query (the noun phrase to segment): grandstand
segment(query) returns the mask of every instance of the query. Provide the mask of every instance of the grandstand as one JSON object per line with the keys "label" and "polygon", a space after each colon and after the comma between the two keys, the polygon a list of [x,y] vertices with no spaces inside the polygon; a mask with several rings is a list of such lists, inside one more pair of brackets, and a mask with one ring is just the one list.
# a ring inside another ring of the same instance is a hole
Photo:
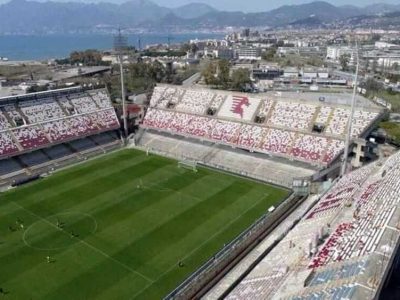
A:
{"label": "grandstand", "polygon": [[0,100],[0,184],[5,184],[11,181],[16,181],[59,167],[70,161],[76,161],[85,158],[89,155],[101,153],[120,145],[117,130],[120,125],[117,117],[108,95],[105,90],[94,90],[86,91],[78,87],[2,98]]}
{"label": "grandstand", "polygon": [[373,299],[379,294],[397,251],[399,238],[400,212],[398,206],[400,199],[400,186],[398,180],[400,173],[400,152],[392,156],[370,164],[346,175],[340,179],[323,195],[318,199],[312,209],[305,214],[293,229],[288,232],[275,248],[269,252],[242,278],[228,287],[211,290],[205,299],[212,299],[223,294],[226,299]]}
{"label": "grandstand", "polygon": [[[12,216],[3,222],[3,232],[7,223],[15,221],[14,210],[30,214],[29,218],[46,220],[56,214],[65,214],[65,208],[81,211],[82,216],[92,213],[99,222],[99,233],[93,232],[75,245],[95,251],[109,266],[67,270],[71,277],[63,279],[63,268],[57,268],[56,276],[62,285],[55,281],[40,296],[59,298],[71,292],[71,287],[80,284],[82,290],[72,291],[77,299],[84,293],[93,297],[103,292],[90,286],[93,273],[104,285],[114,282],[105,291],[104,298],[157,299],[169,293],[165,299],[334,299],[371,299],[379,295],[397,251],[400,234],[400,183],[400,153],[377,160],[336,179],[345,145],[345,135],[351,114],[350,107],[341,103],[313,100],[307,101],[299,97],[264,96],[167,85],[160,85],[155,88],[140,128],[131,140],[130,147],[146,151],[124,150],[70,169],[23,189],[6,193],[4,205]],[[118,132],[119,122],[106,90],[85,90],[79,87],[4,98],[0,98],[0,185],[14,184],[122,146]],[[385,113],[372,105],[356,106],[352,124],[351,139],[365,138]],[[6,266],[11,270],[18,264],[8,285],[16,287],[26,266],[21,262],[13,262]],[[66,251],[71,257],[59,266],[82,259],[80,252]],[[48,194],[39,201],[35,198],[43,186]],[[51,230],[45,225],[46,243],[52,242]],[[36,264],[30,257],[38,252],[26,253],[25,262]],[[68,235],[59,240],[71,247],[71,239]],[[40,282],[33,273],[26,272],[29,279]],[[30,285],[23,284],[22,296]],[[53,196],[52,181],[57,186]],[[105,222],[110,229],[100,228]],[[32,195],[24,195],[24,191],[32,191]],[[118,198],[115,204],[110,198]]]}
{"label": "grandstand", "polygon": [[[311,195],[282,221],[275,223],[271,232],[233,265],[213,272],[222,274],[195,290],[196,281],[202,282],[205,275],[200,273],[180,285],[167,299],[179,296],[202,297],[206,299],[371,299],[379,295],[397,251],[399,236],[400,213],[397,208],[400,197],[400,188],[398,184],[400,153],[387,158],[382,158],[336,180],[333,173],[330,187],[321,194]],[[350,106],[339,103],[270,96],[262,97],[237,93],[165,86],[159,86],[155,90],[143,122],[143,130],[138,141],[139,146],[163,155],[197,162],[291,188],[296,179],[307,178],[311,182],[319,179],[318,175],[330,170],[332,166],[340,165],[345,143],[345,136],[351,113]],[[384,112],[370,105],[356,107],[352,122],[351,139],[365,138],[382,118]]]}
{"label": "grandstand", "polygon": [[[231,150],[242,149],[252,153],[263,154],[265,159],[274,160],[281,158],[287,161],[282,164],[299,165],[313,173],[328,167],[339,160],[345,145],[344,141],[346,129],[350,116],[350,107],[338,104],[270,96],[266,97],[259,97],[252,95],[202,89],[188,89],[162,85],[155,88],[148,110],[143,121],[142,128],[146,129],[144,136],[150,133],[155,134],[167,134],[174,138],[179,136],[190,139],[194,143],[212,143],[217,148],[222,145]],[[382,111],[373,107],[367,106],[356,108],[352,128],[352,138],[364,137],[382,117]],[[296,172],[282,178],[291,179],[309,176],[308,172]],[[164,147],[161,143],[157,146],[153,140],[152,147],[153,151]],[[148,147],[145,143],[139,141],[139,146]],[[190,151],[184,155],[191,155]],[[145,138],[146,142],[151,138]]]}

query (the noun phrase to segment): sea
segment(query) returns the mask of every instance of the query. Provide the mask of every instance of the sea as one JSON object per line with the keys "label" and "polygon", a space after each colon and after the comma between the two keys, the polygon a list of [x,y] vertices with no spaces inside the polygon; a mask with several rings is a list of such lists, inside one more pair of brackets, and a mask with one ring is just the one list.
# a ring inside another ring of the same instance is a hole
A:
{"label": "sea", "polygon": [[[68,57],[71,52],[77,50],[95,49],[102,50],[112,49],[114,35],[96,34],[90,34],[84,35],[80,34],[78,35],[50,35],[36,36],[20,35],[16,36],[10,35],[0,35],[0,57],[7,57],[10,61],[33,60],[43,60]],[[138,47],[139,39],[142,48],[147,45],[163,43],[166,44],[169,37],[171,43],[176,43],[185,42],[194,39],[221,38],[225,35],[216,33],[186,33],[182,34],[155,34],[127,35],[128,45]]]}

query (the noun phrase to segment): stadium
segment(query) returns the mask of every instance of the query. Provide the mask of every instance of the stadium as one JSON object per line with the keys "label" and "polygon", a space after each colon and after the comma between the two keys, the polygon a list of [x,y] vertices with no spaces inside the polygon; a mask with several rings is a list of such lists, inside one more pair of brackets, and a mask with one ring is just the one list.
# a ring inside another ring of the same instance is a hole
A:
{"label": "stadium", "polygon": [[[377,299],[390,277],[396,260],[399,238],[399,153],[367,159],[360,149],[386,112],[367,101],[358,102],[354,109],[345,101],[336,101],[328,95],[314,99],[306,95],[259,95],[166,85],[160,85],[155,88],[138,130],[124,138],[118,118],[106,89],[72,88],[0,98],[0,212],[0,286],[3,298],[18,299],[353,299]],[[346,132],[350,132],[351,141],[347,149]]]}

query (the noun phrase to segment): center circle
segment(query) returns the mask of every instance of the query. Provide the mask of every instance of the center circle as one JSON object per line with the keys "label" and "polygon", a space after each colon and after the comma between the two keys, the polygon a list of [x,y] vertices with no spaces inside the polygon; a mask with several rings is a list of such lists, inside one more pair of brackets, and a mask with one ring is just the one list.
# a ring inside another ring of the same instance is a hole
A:
{"label": "center circle", "polygon": [[29,247],[38,250],[46,250],[46,251],[62,249],[70,246],[95,233],[98,225],[94,217],[89,214],[78,212],[63,212],[47,217],[36,222],[29,226],[25,231],[22,237],[23,242]]}

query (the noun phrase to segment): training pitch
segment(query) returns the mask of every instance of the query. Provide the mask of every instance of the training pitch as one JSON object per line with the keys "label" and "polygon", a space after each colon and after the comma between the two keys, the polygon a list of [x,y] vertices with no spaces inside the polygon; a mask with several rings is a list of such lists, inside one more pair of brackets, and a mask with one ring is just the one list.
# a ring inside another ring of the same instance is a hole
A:
{"label": "training pitch", "polygon": [[0,286],[6,294],[0,298],[11,299],[160,299],[171,291],[189,275],[261,216],[271,205],[275,205],[287,197],[289,191],[203,168],[198,168],[198,172],[179,167],[176,161],[134,150],[122,150],[61,171],[39,181],[0,194]]}

